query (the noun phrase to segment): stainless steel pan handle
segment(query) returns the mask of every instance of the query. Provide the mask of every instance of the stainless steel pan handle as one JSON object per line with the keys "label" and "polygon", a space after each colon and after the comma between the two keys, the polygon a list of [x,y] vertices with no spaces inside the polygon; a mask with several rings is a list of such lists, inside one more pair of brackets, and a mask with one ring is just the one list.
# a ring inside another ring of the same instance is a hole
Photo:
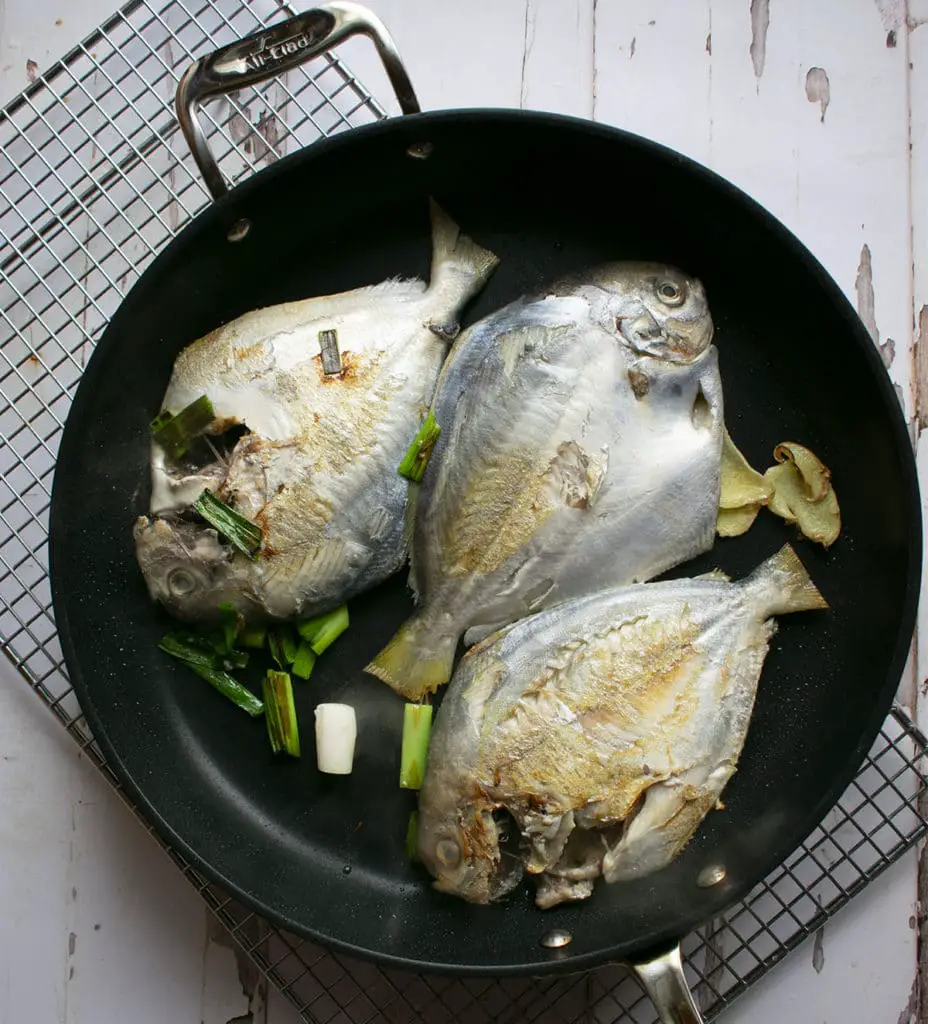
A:
{"label": "stainless steel pan handle", "polygon": [[677,945],[671,951],[648,961],[638,961],[630,964],[649,995],[657,1010],[662,1024],[702,1024],[702,1018],[694,1002],[684,975],[680,949]]}
{"label": "stainless steel pan handle", "polygon": [[211,152],[197,114],[198,107],[206,100],[277,76],[330,49],[348,37],[358,34],[367,35],[373,42],[404,114],[419,113],[420,107],[410,80],[390,34],[377,16],[361,5],[345,0],[333,0],[228,45],[196,61],[185,73],[179,83],[175,99],[176,113],[185,138],[213,197],[218,200],[229,189]]}

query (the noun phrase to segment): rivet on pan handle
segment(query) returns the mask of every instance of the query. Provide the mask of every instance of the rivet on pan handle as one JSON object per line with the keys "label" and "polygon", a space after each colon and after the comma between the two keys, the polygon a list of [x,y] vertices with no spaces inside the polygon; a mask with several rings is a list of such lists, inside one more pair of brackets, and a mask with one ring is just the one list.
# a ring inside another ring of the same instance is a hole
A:
{"label": "rivet on pan handle", "polygon": [[217,200],[229,190],[211,152],[197,115],[197,107],[208,99],[258,83],[286,72],[333,47],[350,36],[363,33],[373,41],[404,114],[419,113],[420,107],[410,80],[390,34],[377,16],[363,6],[344,0],[333,0],[228,45],[196,61],[184,74],[179,84],[175,100],[176,112],[182,131],[213,197]]}
{"label": "rivet on pan handle", "polygon": [[662,1024],[703,1024],[701,1016],[692,998],[683,970],[680,948],[676,946],[668,952],[651,960],[634,962],[629,964],[638,977],[655,1006]]}

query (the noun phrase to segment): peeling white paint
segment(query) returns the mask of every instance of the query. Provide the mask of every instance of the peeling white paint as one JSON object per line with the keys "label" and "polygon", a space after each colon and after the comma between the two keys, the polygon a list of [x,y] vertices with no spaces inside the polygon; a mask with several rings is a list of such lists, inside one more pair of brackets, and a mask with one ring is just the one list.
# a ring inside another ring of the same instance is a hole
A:
{"label": "peeling white paint", "polygon": [[750,10],[751,26],[751,42],[749,50],[754,70],[755,77],[759,81],[763,74],[766,60],[766,40],[770,21],[769,0],[751,0]]}
{"label": "peeling white paint", "polygon": [[907,1004],[900,1013],[898,1018],[896,1024],[918,1024],[918,978],[913,980]]}
{"label": "peeling white paint", "polygon": [[813,103],[819,103],[821,112],[820,121],[824,122],[827,109],[830,102],[830,83],[826,71],[820,67],[811,67],[806,75],[805,88],[807,99]]}
{"label": "peeling white paint", "polygon": [[921,430],[928,426],[928,305],[923,305],[919,312],[916,327],[915,352],[916,384],[916,416],[918,429]]}
{"label": "peeling white paint", "polygon": [[855,284],[858,313],[874,342],[878,347],[880,343],[880,336],[875,314],[875,297],[872,273],[872,259],[869,245],[865,243],[862,247]]}
{"label": "peeling white paint", "polygon": [[875,0],[881,18],[883,30],[888,31],[897,29],[905,23],[907,14],[906,5],[906,0]]}

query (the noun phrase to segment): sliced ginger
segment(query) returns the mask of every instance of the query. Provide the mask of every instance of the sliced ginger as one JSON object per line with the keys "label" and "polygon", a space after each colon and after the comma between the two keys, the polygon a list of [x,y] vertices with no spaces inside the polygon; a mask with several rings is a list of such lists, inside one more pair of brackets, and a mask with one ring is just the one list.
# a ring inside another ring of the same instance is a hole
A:
{"label": "sliced ginger", "polygon": [[721,485],[717,531],[721,537],[735,537],[749,530],[762,506],[768,503],[773,492],[772,485],[759,473],[752,468],[724,428],[721,461]]}
{"label": "sliced ginger", "polygon": [[774,449],[774,456],[778,464],[765,471],[765,478],[774,489],[768,508],[789,523],[795,523],[806,537],[821,544],[827,549],[839,536],[841,529],[840,511],[837,498],[830,481],[830,472],[810,450],[793,442],[783,442]]}
{"label": "sliced ginger", "polygon": [[723,537],[739,536],[749,530],[763,505],[789,523],[794,523],[806,537],[828,548],[839,536],[841,529],[840,508],[830,480],[830,471],[810,450],[794,442],[782,442],[773,451],[777,463],[762,475],[753,469],[724,430],[721,460],[721,485],[716,532]]}

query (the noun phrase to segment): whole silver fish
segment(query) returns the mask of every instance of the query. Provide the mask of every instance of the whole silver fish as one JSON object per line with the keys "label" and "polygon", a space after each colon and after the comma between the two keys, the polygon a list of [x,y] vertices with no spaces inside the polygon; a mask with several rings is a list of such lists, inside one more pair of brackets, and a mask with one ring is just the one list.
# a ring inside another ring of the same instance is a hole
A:
{"label": "whole silver fish", "polygon": [[416,501],[410,580],[421,609],[366,669],[414,701],[448,681],[459,636],[474,627],[497,627],[565,599],[603,587],[646,580],[712,547],[717,519],[723,427],[722,391],[710,313],[702,284],[677,269],[660,264],[615,263],[558,284],[542,297],[520,300],[471,326],[456,342],[439,378],[432,410],[441,430]]}
{"label": "whole silver fish", "polygon": [[[478,904],[498,899],[518,883],[524,869],[537,878],[536,904],[544,908],[589,896],[599,875],[609,882],[645,876],[667,866],[689,840],[733,774],[747,733],[762,667],[776,623],[770,616],[827,606],[788,544],[743,580],[733,584],[720,574],[619,588],[569,602],[522,621],[472,649],[460,663],[438,713],[419,801],[419,853],[439,889]],[[521,834],[521,851],[506,850],[494,813],[502,807],[512,815]]]}
{"label": "whole silver fish", "polygon": [[[139,517],[134,529],[137,558],[152,597],[188,622],[215,618],[219,602],[233,603],[249,620],[319,614],[379,582],[403,566],[407,553],[404,520],[408,484],[396,470],[426,411],[462,307],[482,287],[499,261],[472,241],[433,203],[431,282],[392,280],[340,294],[307,299],[249,312],[191,344],[178,356],[161,408],[175,414],[205,393],[217,417],[209,430],[218,434],[237,424],[248,428],[229,455],[197,470],[172,461],[153,443],[151,517]],[[180,518],[205,487],[261,528],[262,547],[255,561],[235,550],[206,525]],[[334,363],[323,364],[321,331],[339,347]]]}

